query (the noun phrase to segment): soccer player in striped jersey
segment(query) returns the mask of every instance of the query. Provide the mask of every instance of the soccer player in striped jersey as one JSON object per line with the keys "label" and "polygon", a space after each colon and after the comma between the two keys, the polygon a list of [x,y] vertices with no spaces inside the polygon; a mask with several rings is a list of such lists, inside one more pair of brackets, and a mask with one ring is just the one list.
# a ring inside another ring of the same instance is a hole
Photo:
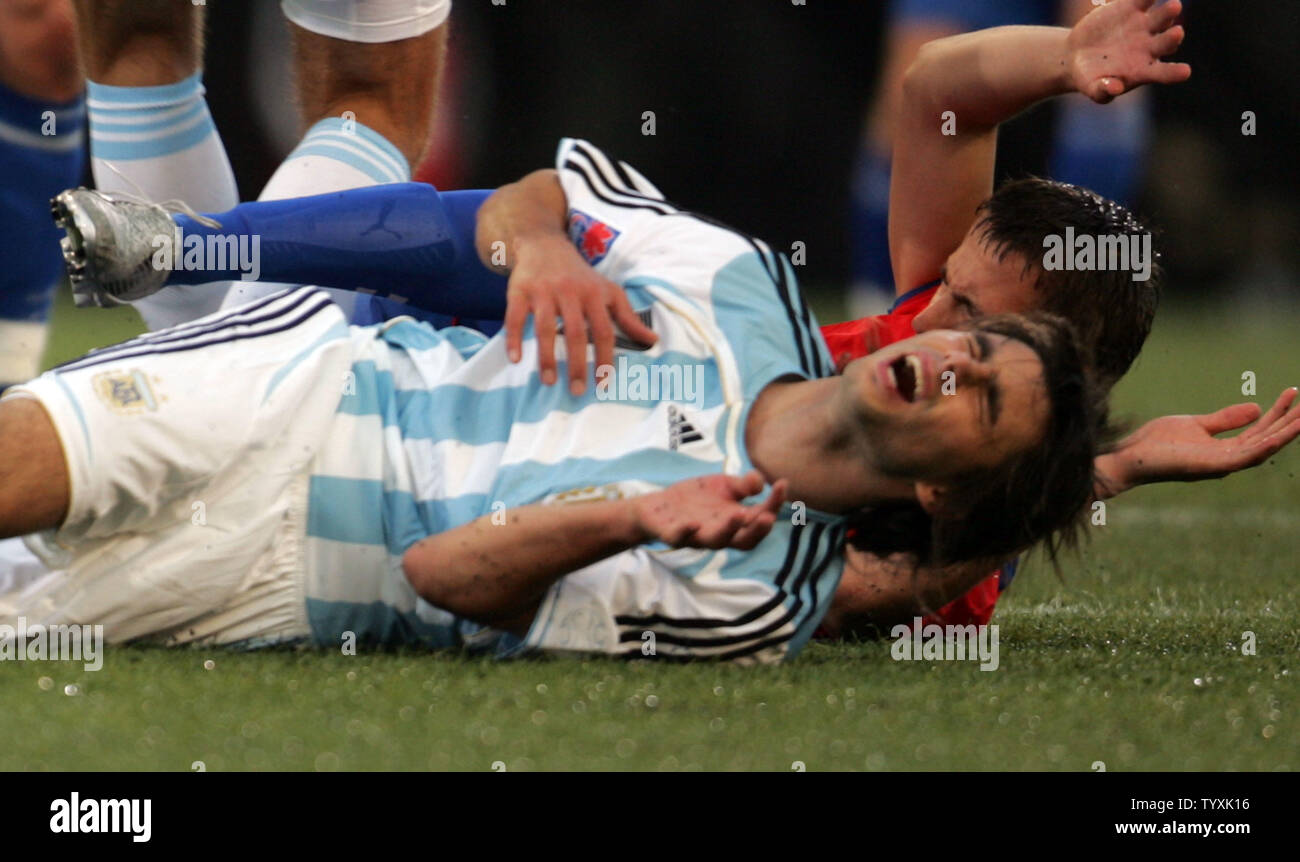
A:
{"label": "soccer player in striped jersey", "polygon": [[[617,348],[621,368],[694,372],[704,378],[701,390],[609,396],[597,388],[549,386],[535,347],[554,333],[529,324],[521,346],[455,327],[439,331],[408,319],[351,329],[323,292],[301,289],[91,354],[15,390],[0,406],[0,535],[29,535],[55,574],[0,600],[0,614],[44,623],[94,621],[114,640],[153,636],[169,643],[365,642],[644,654],[773,662],[797,655],[826,611],[840,576],[845,516],[894,518],[901,507],[933,516],[932,544],[906,548],[939,559],[1008,551],[1071,531],[1089,495],[1097,429],[1096,407],[1071,330],[1054,318],[996,320],[978,329],[929,333],[835,375],[789,266],[762,243],[675,208],[636,172],[581,141],[562,143],[556,167],[499,194],[527,193],[535,209],[483,207],[477,243],[486,260],[503,240],[523,265],[533,241],[568,225],[578,251],[606,278],[623,286],[658,338]],[[1031,496],[1016,477],[1033,476],[1038,497],[998,525],[971,519],[971,510],[1012,507]],[[589,363],[588,339],[566,331],[554,348],[563,363],[571,343]],[[939,394],[944,371],[961,382],[955,395]],[[568,529],[600,518],[605,531]],[[883,549],[897,534],[872,536]]]}

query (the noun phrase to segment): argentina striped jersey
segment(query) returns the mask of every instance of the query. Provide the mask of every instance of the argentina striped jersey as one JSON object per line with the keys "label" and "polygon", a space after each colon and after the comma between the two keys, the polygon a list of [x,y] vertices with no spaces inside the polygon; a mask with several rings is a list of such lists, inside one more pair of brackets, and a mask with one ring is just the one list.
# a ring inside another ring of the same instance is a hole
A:
{"label": "argentina striped jersey", "polygon": [[[508,362],[503,333],[490,339],[462,327],[438,330],[407,319],[352,330],[354,361],[328,442],[312,470],[308,522],[308,612],[318,640],[337,645],[340,632],[353,631],[363,640],[438,646],[459,644],[479,629],[417,599],[400,570],[401,554],[421,538],[515,506],[636,495],[689,478],[721,472],[739,476],[752,468],[743,435],[750,408],[763,388],[777,379],[825,377],[834,368],[788,262],[763,243],[674,207],[641,175],[580,140],[565,139],[556,164],[568,200],[570,237],[596,270],[624,288],[660,340],[649,349],[620,339],[615,372],[577,398],[564,385],[542,385],[530,322],[520,363]],[[656,656],[775,660],[791,656],[808,640],[827,608],[842,568],[840,519],[809,511],[804,525],[782,519],[754,552],[677,550],[653,546],[635,549],[565,578],[549,593],[523,645],[528,648],[638,654],[653,640]],[[558,338],[559,380],[566,380],[564,340]]]}

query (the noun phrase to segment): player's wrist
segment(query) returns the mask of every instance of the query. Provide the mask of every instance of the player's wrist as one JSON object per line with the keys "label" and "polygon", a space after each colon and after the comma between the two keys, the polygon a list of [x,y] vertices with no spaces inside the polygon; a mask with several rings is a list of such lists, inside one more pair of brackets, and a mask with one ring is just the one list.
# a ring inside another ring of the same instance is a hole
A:
{"label": "player's wrist", "polygon": [[511,240],[511,256],[516,266],[539,264],[545,266],[552,266],[577,253],[566,234],[557,228],[539,225],[515,234]]}
{"label": "player's wrist", "polygon": [[1080,60],[1080,51],[1075,42],[1076,29],[1054,28],[1054,32],[1050,38],[1050,47],[1047,54],[1052,72],[1052,88],[1059,95],[1075,92],[1083,92],[1077,84],[1075,71]]}
{"label": "player's wrist", "polygon": [[627,504],[621,516],[626,519],[622,525],[623,535],[629,546],[633,547],[660,540],[659,532],[652,526],[655,506],[666,506],[664,492],[658,491],[624,500],[618,502]]}
{"label": "player's wrist", "polygon": [[1123,453],[1122,449],[1097,457],[1093,468],[1096,475],[1094,495],[1097,499],[1108,499],[1126,491],[1140,483],[1135,467]]}

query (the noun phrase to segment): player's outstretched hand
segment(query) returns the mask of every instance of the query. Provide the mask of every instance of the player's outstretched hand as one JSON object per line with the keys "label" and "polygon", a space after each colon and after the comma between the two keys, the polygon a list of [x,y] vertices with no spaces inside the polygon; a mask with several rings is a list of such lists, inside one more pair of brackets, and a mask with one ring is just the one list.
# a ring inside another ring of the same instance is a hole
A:
{"label": "player's outstretched hand", "polygon": [[648,345],[657,342],[657,337],[634,312],[624,290],[595,271],[563,235],[536,240],[520,246],[508,283],[505,323],[508,356],[513,363],[521,360],[524,327],[529,314],[533,314],[539,357],[539,370],[543,384],[550,385],[557,381],[555,342],[557,335],[557,318],[563,321],[570,390],[575,396],[586,392],[588,332],[595,349],[597,367],[614,365],[615,323],[631,339]]}
{"label": "player's outstretched hand", "polygon": [[1187,63],[1163,62],[1163,58],[1175,52],[1182,42],[1185,34],[1183,27],[1174,23],[1182,11],[1181,0],[1170,0],[1157,6],[1155,0],[1113,0],[1089,13],[1071,31],[1067,40],[1071,78],[1076,89],[1097,103],[1106,103],[1118,96],[1146,83],[1178,83],[1188,79],[1192,70]]}
{"label": "player's outstretched hand", "polygon": [[770,532],[785,497],[787,485],[785,480],[776,481],[766,502],[747,506],[742,503],[744,499],[762,491],[765,481],[756,470],[744,476],[712,475],[678,482],[661,491],[635,499],[640,527],[650,540],[657,539],[675,547],[752,549]]}
{"label": "player's outstretched hand", "polygon": [[[1237,471],[1259,465],[1300,435],[1300,408],[1290,410],[1297,397],[1297,389],[1293,386],[1283,391],[1271,408],[1262,417],[1258,405],[1247,403],[1232,405],[1210,414],[1164,416],[1146,423],[1123,441],[1115,452],[1104,458],[1111,459],[1116,487],[1113,492],[1141,484],[1164,481],[1191,481],[1223,477]],[[1228,439],[1214,436],[1248,426],[1240,435]]]}

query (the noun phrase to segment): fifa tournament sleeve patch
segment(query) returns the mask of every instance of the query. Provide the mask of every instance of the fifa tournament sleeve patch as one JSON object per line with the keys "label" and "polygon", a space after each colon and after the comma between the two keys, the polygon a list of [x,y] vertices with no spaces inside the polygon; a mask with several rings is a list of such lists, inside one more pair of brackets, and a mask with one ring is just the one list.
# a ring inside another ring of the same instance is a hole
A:
{"label": "fifa tournament sleeve patch", "polygon": [[577,209],[570,209],[568,231],[571,240],[584,258],[590,265],[595,266],[607,257],[614,243],[622,233],[607,224]]}

